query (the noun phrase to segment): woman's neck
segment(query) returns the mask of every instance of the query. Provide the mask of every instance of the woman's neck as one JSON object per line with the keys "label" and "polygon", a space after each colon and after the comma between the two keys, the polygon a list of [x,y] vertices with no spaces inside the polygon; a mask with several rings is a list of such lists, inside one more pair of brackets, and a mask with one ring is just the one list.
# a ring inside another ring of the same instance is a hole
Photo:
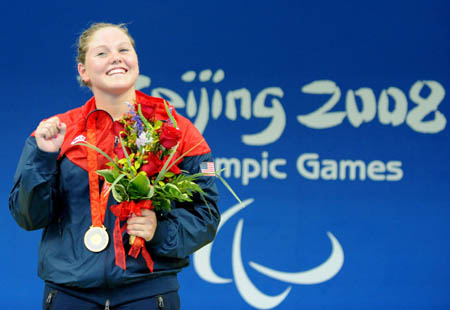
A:
{"label": "woman's neck", "polygon": [[135,90],[134,89],[122,94],[116,95],[108,93],[100,92],[94,92],[94,95],[97,109],[105,110],[112,116],[114,120],[119,120],[123,115],[129,111],[129,107],[125,103],[127,102],[131,104],[135,101]]}

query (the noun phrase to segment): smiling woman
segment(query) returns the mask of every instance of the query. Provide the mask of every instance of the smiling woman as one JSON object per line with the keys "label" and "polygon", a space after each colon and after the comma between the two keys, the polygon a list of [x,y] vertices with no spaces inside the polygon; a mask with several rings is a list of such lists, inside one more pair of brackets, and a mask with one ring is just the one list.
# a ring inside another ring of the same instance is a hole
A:
{"label": "smiling woman", "polygon": [[[78,44],[78,69],[82,82],[92,90],[94,96],[83,106],[55,116],[41,122],[34,133],[28,138],[18,166],[9,200],[10,210],[17,223],[26,230],[44,229],[39,249],[39,275],[45,282],[43,309],[113,309],[120,304],[120,309],[176,309],[180,307],[177,273],[189,263],[189,255],[214,239],[220,218],[217,205],[218,195],[214,176],[201,176],[195,181],[203,196],[197,194],[182,202],[168,200],[171,212],[155,212],[149,197],[136,202],[136,208],[132,200],[133,209],[128,211],[129,217],[113,213],[119,207],[116,194],[108,196],[110,184],[96,174],[98,170],[108,171],[105,157],[77,144],[81,140],[102,150],[110,157],[118,158],[131,146],[121,142],[125,128],[123,124],[129,124],[136,118],[136,111],[141,111],[153,131],[158,131],[157,139],[150,139],[150,134],[141,128],[133,128],[145,144],[151,143],[155,153],[148,154],[144,161],[133,165],[151,165],[153,161],[170,162],[166,155],[168,147],[163,138],[168,136],[161,128],[171,127],[178,137],[173,159],[177,161],[172,173],[161,180],[168,182],[182,172],[188,174],[201,173],[201,164],[213,162],[210,148],[198,131],[189,120],[177,114],[173,107],[162,99],[148,96],[134,89],[139,72],[138,60],[133,39],[124,24],[94,24],[81,35]],[[148,185],[160,182],[143,170],[141,178],[148,179]],[[140,147],[136,154],[147,152]],[[143,242],[135,245],[135,237]]]}
{"label": "smiling woman", "polygon": [[[78,44],[77,55],[76,60],[78,64],[86,64],[86,56],[92,36],[99,30],[105,28],[114,28],[120,30],[123,34],[127,36],[129,41],[130,42],[134,50],[135,46],[135,42],[131,35],[129,34],[128,30],[124,24],[117,24],[119,25],[108,23],[95,23],[86,30],[81,34],[78,40]],[[84,85],[89,86],[89,83],[85,83],[85,81],[81,80]]]}
{"label": "smiling woman", "polygon": [[81,36],[79,41],[78,56],[78,71],[84,84],[90,87],[96,99],[97,108],[111,110],[113,118],[120,118],[123,114],[124,110],[126,106],[120,103],[133,101],[135,98],[135,91],[134,86],[139,73],[139,69],[137,55],[134,48],[134,42],[124,25],[115,26],[110,24],[103,23],[97,24],[85,32],[89,33]]}

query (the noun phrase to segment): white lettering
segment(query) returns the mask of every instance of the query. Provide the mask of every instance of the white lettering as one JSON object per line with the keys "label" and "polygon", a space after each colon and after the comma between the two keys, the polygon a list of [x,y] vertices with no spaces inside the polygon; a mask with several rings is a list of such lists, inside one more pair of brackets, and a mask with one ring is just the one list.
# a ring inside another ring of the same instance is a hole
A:
{"label": "white lettering", "polygon": [[287,178],[287,174],[284,172],[279,171],[277,168],[279,166],[285,166],[286,164],[286,160],[284,159],[278,158],[280,159],[274,159],[270,162],[269,169],[270,173],[274,178],[281,179],[285,179]]}
{"label": "white lettering", "polygon": [[221,92],[217,89],[214,92],[213,96],[212,105],[212,115],[213,119],[216,119],[221,115],[223,106],[223,100]]}
{"label": "white lettering", "polygon": [[352,161],[354,160],[341,160],[339,163],[339,168],[340,172],[339,177],[341,180],[345,180],[347,178],[346,175],[347,167],[349,170],[349,179],[351,180],[355,180],[356,178],[356,172],[359,168],[359,179],[361,180],[365,180],[366,176],[366,172],[365,170],[366,166],[364,162],[360,160]]}
{"label": "white lettering", "polygon": [[[304,177],[308,179],[316,180],[319,179],[319,175],[320,165],[318,161],[316,160],[319,158],[318,154],[310,153],[305,153],[298,157],[297,162],[297,168],[299,173]],[[312,168],[311,170],[306,169],[305,165],[306,166],[308,166]]]}
{"label": "white lettering", "polygon": [[229,91],[226,96],[226,111],[225,113],[227,118],[231,120],[236,120],[237,117],[236,100],[240,100],[241,104],[241,116],[246,119],[250,119],[251,115],[251,95],[249,89],[244,88],[232,91]]}
{"label": "white lettering", "polygon": [[[406,121],[409,126],[417,132],[426,133],[436,133],[442,131],[446,125],[446,117],[440,112],[436,110],[445,96],[445,90],[440,83],[433,81],[417,81],[411,88],[409,93],[411,100],[417,104],[417,106],[411,110],[407,117]],[[424,99],[420,94],[426,84],[430,90],[429,95]],[[424,121],[425,116],[434,114],[434,119],[432,120]]]}
{"label": "white lettering", "polygon": [[282,99],[283,95],[283,92],[281,88],[275,87],[271,87],[262,90],[256,97],[254,102],[253,111],[254,116],[260,118],[271,118],[271,121],[267,127],[260,132],[255,134],[243,135],[241,140],[248,145],[266,145],[275,142],[280,137],[284,130],[286,122],[286,116],[282,104],[278,99],[274,98],[271,99],[272,107],[265,106],[265,102],[268,95],[276,96]]}
{"label": "white lettering", "polygon": [[386,172],[386,168],[384,163],[378,160],[375,160],[370,162],[367,168],[367,173],[369,178],[375,181],[384,181],[386,178],[384,173]]}
{"label": "white lettering", "polygon": [[327,180],[336,180],[338,176],[338,167],[336,161],[332,160],[331,160],[326,159],[322,160],[322,168],[320,171],[320,175],[322,179]]}
{"label": "white lettering", "polygon": [[185,108],[185,103],[182,97],[177,94],[177,93],[169,89],[158,87],[160,88],[154,88],[152,91],[151,95],[155,97],[165,98],[168,101],[177,109],[181,108]]}
{"label": "white lettering", "polygon": [[[405,94],[399,88],[391,87],[381,92],[378,104],[378,118],[381,124],[397,126],[406,122],[409,127],[418,132],[425,133],[436,133],[442,131],[445,127],[447,122],[445,117],[441,112],[437,110],[445,95],[445,90],[439,82],[435,81],[417,81],[411,88],[409,94],[410,100],[417,104],[408,114],[408,103]],[[303,86],[302,92],[309,94],[332,94],[331,98],[317,110],[305,115],[301,115],[297,116],[298,122],[308,127],[316,129],[322,129],[334,127],[340,125],[347,115],[350,124],[357,128],[363,123],[371,122],[375,118],[377,111],[377,104],[373,90],[367,87],[356,90],[348,90],[345,101],[346,110],[342,111],[328,112],[338,104],[341,94],[340,89],[333,81],[323,80],[318,80]],[[429,95],[425,98],[419,95],[425,85],[430,89]],[[395,104],[394,109],[390,112],[388,95],[394,99]],[[356,96],[360,97],[362,104],[361,110],[359,110],[356,100]]]}
{"label": "white lettering", "polygon": [[388,175],[387,176],[387,180],[390,181],[398,181],[402,179],[403,175],[403,170],[401,169],[402,163],[401,161],[389,161],[387,164],[387,171],[393,173]]}
{"label": "white lettering", "polygon": [[[404,93],[399,89],[395,87],[389,87],[387,90],[383,90],[380,96],[378,106],[378,115],[380,123],[386,125],[392,124],[392,126],[397,126],[401,124],[405,121],[407,113],[408,105],[407,99]],[[390,112],[389,105],[389,100],[388,95],[394,99],[394,108]]]}
{"label": "white lettering", "polygon": [[[439,82],[431,80],[414,82],[409,92],[409,99],[417,105],[408,111],[408,98],[401,89],[392,86],[382,90],[377,103],[375,94],[371,88],[363,87],[356,90],[349,89],[346,93],[345,104],[345,111],[332,111],[338,103],[341,97],[341,90],[335,82],[330,80],[317,80],[302,86],[301,91],[306,94],[319,95],[332,95],[329,99],[313,112],[297,116],[298,122],[310,128],[317,129],[323,129],[335,127],[341,124],[346,116],[353,127],[358,128],[364,123],[372,122],[378,116],[378,121],[384,125],[398,126],[405,123],[416,132],[433,134],[442,131],[446,126],[447,121],[445,115],[437,109],[445,97],[445,89]],[[214,87],[211,100],[207,87],[198,87],[200,97],[198,102],[194,89],[187,90],[186,100],[175,91],[161,87],[154,88],[151,92],[152,96],[165,98],[178,109],[185,109],[186,115],[193,120],[194,125],[203,134],[211,118],[216,121],[221,115],[232,121],[236,121],[240,117],[246,120],[254,118],[269,118],[270,121],[266,127],[255,133],[242,134],[241,139],[244,144],[254,146],[266,145],[276,142],[281,136],[286,126],[286,114],[281,100],[284,96],[284,91],[279,87],[271,87],[265,88],[258,92],[252,101],[252,95],[249,89],[244,87],[224,92]],[[194,71],[187,71],[181,75],[181,80],[186,83],[219,83],[224,80],[225,74],[223,70],[219,69],[214,73],[209,68],[198,73]],[[136,85],[137,89],[148,87],[151,81],[150,77],[141,74]],[[325,172],[326,178],[333,179],[334,173],[330,165]],[[421,95],[426,85],[429,91],[427,96]],[[239,113],[237,106],[238,102],[240,106]]]}
{"label": "white lettering", "polygon": [[331,98],[320,108],[306,115],[298,116],[297,119],[300,123],[308,127],[316,129],[321,129],[333,127],[341,124],[346,115],[346,112],[329,112],[337,103],[339,101],[341,94],[340,88],[333,81],[325,80],[318,80],[306,85],[302,87],[302,92],[309,94],[332,94]]}
{"label": "white lettering", "polygon": [[[224,170],[224,175],[227,179],[231,176],[231,172],[233,169],[234,173],[234,175],[233,173],[234,178],[240,178],[241,172],[240,174],[241,169],[241,165],[239,159],[235,158],[228,158],[230,159],[224,158],[216,158],[215,161],[215,166],[217,170],[217,171]],[[231,168],[234,167],[234,169]]]}
{"label": "white lettering", "polygon": [[303,153],[297,159],[297,170],[302,177],[312,180],[337,180],[339,175],[339,180],[358,180],[363,181],[367,178],[373,181],[397,181],[401,180],[403,176],[403,172],[401,168],[402,164],[400,161],[388,161],[387,163],[377,160],[372,161],[367,164],[361,160],[351,160],[347,159],[338,161],[331,159],[327,159],[319,160],[319,155],[315,153]]}
{"label": "white lettering", "polygon": [[[195,94],[193,89],[188,91],[187,95],[186,104],[181,96],[172,90],[160,87],[152,89],[151,96],[161,97],[168,100],[177,108],[185,108],[186,114],[189,118],[195,118],[194,124],[202,134],[208,125],[210,112],[213,120],[218,119],[223,112],[226,118],[232,121],[238,120],[237,105],[238,100],[240,103],[240,111],[239,116],[249,121],[252,117],[259,118],[270,118],[270,122],[267,127],[259,132],[251,134],[243,134],[242,139],[243,143],[249,145],[266,145],[274,142],[279,139],[284,130],[286,123],[286,117],[284,109],[281,102],[276,98],[271,98],[270,105],[266,105],[266,100],[268,96],[283,98],[283,90],[278,87],[271,87],[261,90],[256,96],[252,105],[252,96],[250,92],[247,88],[242,88],[228,91],[225,96],[225,111],[223,111],[224,97],[219,89],[215,89],[212,98],[210,107],[208,91],[205,87],[200,87],[200,104],[197,103]],[[202,70],[199,75],[194,71],[188,71],[181,75],[181,80],[186,83],[192,83],[197,79],[202,83],[212,82],[219,83],[225,78],[224,70],[220,69],[213,74],[210,69]]]}
{"label": "white lettering", "polygon": [[269,152],[265,151],[263,152],[262,153],[262,158],[261,165],[262,167],[261,172],[262,170],[261,176],[264,180],[265,179],[268,177],[268,153]]}
{"label": "white lettering", "polygon": [[269,159],[269,155],[267,151],[263,151],[261,155],[261,160],[250,158],[243,158],[241,162],[238,158],[215,158],[215,166],[217,171],[224,170],[224,177],[227,178],[231,177],[231,171],[233,171],[233,178],[241,178],[242,185],[247,186],[251,180],[259,177],[262,179],[266,179],[270,177],[277,179],[287,179],[287,174],[279,170],[279,167],[286,165],[286,160],[282,158]]}
{"label": "white lettering", "polygon": [[[346,98],[346,107],[348,115],[348,119],[353,126],[357,128],[364,122],[369,122],[373,120],[376,114],[376,101],[375,96],[371,88],[360,88],[355,92],[348,90]],[[355,94],[361,98],[362,102],[362,110],[359,112],[356,102]]]}
{"label": "white lettering", "polygon": [[261,172],[261,168],[258,162],[254,159],[249,158],[245,158],[243,159],[242,180],[242,184],[244,185],[248,185],[250,179],[256,178]]}

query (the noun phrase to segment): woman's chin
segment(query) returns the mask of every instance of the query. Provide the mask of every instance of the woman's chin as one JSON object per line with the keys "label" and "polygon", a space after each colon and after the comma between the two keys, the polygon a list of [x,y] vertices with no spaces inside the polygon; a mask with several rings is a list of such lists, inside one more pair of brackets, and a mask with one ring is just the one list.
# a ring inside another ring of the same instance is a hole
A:
{"label": "woman's chin", "polygon": [[[108,83],[108,84],[98,88],[97,89],[104,93],[108,93],[114,95],[120,95],[126,93],[130,91],[134,91],[135,89],[135,83],[128,82],[122,81],[118,81],[114,83]],[[95,96],[95,92],[94,90],[94,94]],[[95,88],[92,89],[95,90]]]}

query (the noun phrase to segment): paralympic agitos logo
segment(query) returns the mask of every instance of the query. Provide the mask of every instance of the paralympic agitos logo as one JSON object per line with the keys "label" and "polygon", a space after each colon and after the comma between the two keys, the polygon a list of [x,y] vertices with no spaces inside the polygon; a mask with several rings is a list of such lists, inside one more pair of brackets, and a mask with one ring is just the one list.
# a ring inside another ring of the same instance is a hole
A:
{"label": "paralympic agitos logo", "polygon": [[[222,277],[216,274],[212,268],[211,261],[211,254],[213,247],[213,243],[209,244],[198,251],[193,255],[193,261],[194,267],[198,275],[205,281],[215,284],[224,284],[234,282],[239,293],[244,300],[250,305],[258,309],[273,309],[284,301],[287,297],[291,290],[292,286],[290,285],[280,294],[275,296],[268,295],[259,290],[247,275],[241,253],[241,243],[244,223],[244,219],[240,219],[235,229],[232,245],[231,265],[232,269],[233,279]],[[321,283],[329,280],[335,276],[343,266],[344,260],[344,255],[342,247],[336,238],[330,232],[326,232],[331,242],[332,250],[331,255],[321,264],[316,267],[309,270],[297,272],[285,272],[274,270],[251,261],[248,263],[252,268],[266,276],[289,284],[293,284],[308,285]],[[254,201],[253,199],[248,199],[234,206],[223,213],[218,229],[218,237],[221,228],[226,224],[229,219]]]}

